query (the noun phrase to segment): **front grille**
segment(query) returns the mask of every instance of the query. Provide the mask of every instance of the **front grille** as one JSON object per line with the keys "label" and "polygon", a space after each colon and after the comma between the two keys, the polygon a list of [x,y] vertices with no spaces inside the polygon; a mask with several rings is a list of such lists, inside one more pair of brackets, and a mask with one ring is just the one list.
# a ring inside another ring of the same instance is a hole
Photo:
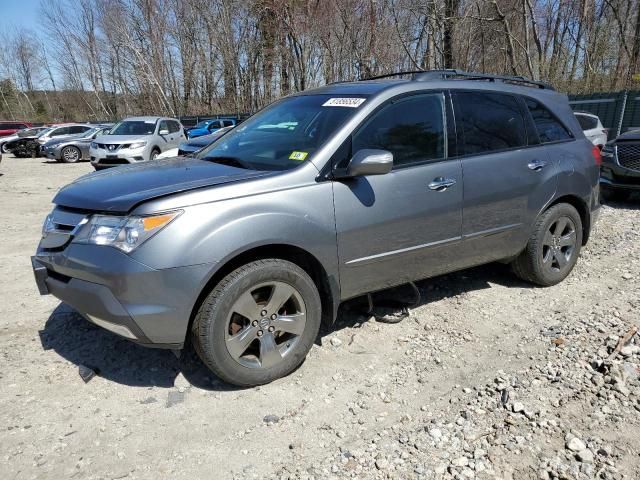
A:
{"label": "front grille", "polygon": [[87,216],[86,214],[60,207],[56,207],[51,214],[50,222],[45,228],[40,245],[42,249],[54,251],[63,249],[69,242],[77,232],[77,229]]}
{"label": "front grille", "polygon": [[640,143],[617,143],[617,151],[618,161],[621,166],[634,170],[640,171]]}
{"label": "front grille", "polygon": [[115,152],[119,150],[121,146],[120,144],[105,144],[97,143],[96,145],[98,148],[106,150],[108,152]]}

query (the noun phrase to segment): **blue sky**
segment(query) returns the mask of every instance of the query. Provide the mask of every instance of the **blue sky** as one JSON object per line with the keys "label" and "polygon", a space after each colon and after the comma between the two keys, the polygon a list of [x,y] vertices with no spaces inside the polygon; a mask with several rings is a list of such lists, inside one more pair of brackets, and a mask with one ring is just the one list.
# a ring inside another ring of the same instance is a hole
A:
{"label": "blue sky", "polygon": [[37,32],[38,18],[38,14],[40,10],[40,0],[0,0],[0,33],[10,29],[14,29],[26,28]]}

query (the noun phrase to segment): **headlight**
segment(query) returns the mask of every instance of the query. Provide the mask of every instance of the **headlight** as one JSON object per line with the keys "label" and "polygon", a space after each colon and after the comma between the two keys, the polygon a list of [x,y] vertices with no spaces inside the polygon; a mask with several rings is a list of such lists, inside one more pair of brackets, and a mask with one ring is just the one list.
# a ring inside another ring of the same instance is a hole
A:
{"label": "headlight", "polygon": [[98,144],[95,142],[91,142],[90,144],[90,148],[95,149],[97,149],[98,148]]}
{"label": "headlight", "polygon": [[147,142],[136,142],[138,143],[133,143],[129,145],[129,148],[132,149],[142,148],[142,147],[146,146]]}
{"label": "headlight", "polygon": [[121,216],[94,215],[88,223],[79,234],[76,240],[79,243],[85,243],[99,245],[113,246],[127,253],[132,251],[161,230],[174,220],[183,211],[173,211],[151,216],[131,216],[127,217]]}
{"label": "headlight", "polygon": [[601,151],[601,155],[605,157],[612,157],[614,156],[615,148],[613,145],[605,145],[602,149]]}

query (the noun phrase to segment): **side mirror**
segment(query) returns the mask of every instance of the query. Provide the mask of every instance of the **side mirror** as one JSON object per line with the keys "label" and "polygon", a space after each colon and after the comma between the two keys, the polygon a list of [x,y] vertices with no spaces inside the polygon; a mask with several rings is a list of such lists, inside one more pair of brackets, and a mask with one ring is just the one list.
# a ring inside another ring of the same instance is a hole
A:
{"label": "side mirror", "polygon": [[165,136],[169,134],[169,130],[165,129],[161,130],[159,132],[160,137],[161,136]]}
{"label": "side mirror", "polygon": [[371,175],[383,175],[388,173],[392,170],[393,164],[393,155],[390,151],[375,149],[362,149],[355,153],[348,165],[346,173],[346,177],[351,177]]}

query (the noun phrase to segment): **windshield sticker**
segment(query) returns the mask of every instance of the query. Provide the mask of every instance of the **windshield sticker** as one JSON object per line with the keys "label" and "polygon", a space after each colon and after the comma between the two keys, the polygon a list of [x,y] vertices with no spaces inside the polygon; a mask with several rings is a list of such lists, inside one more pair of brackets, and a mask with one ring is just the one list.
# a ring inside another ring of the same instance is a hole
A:
{"label": "windshield sticker", "polygon": [[363,98],[331,98],[325,102],[322,106],[346,107],[353,108],[357,108],[367,99]]}
{"label": "windshield sticker", "polygon": [[304,161],[308,155],[308,152],[296,151],[294,151],[290,154],[289,159],[291,160],[300,161]]}

